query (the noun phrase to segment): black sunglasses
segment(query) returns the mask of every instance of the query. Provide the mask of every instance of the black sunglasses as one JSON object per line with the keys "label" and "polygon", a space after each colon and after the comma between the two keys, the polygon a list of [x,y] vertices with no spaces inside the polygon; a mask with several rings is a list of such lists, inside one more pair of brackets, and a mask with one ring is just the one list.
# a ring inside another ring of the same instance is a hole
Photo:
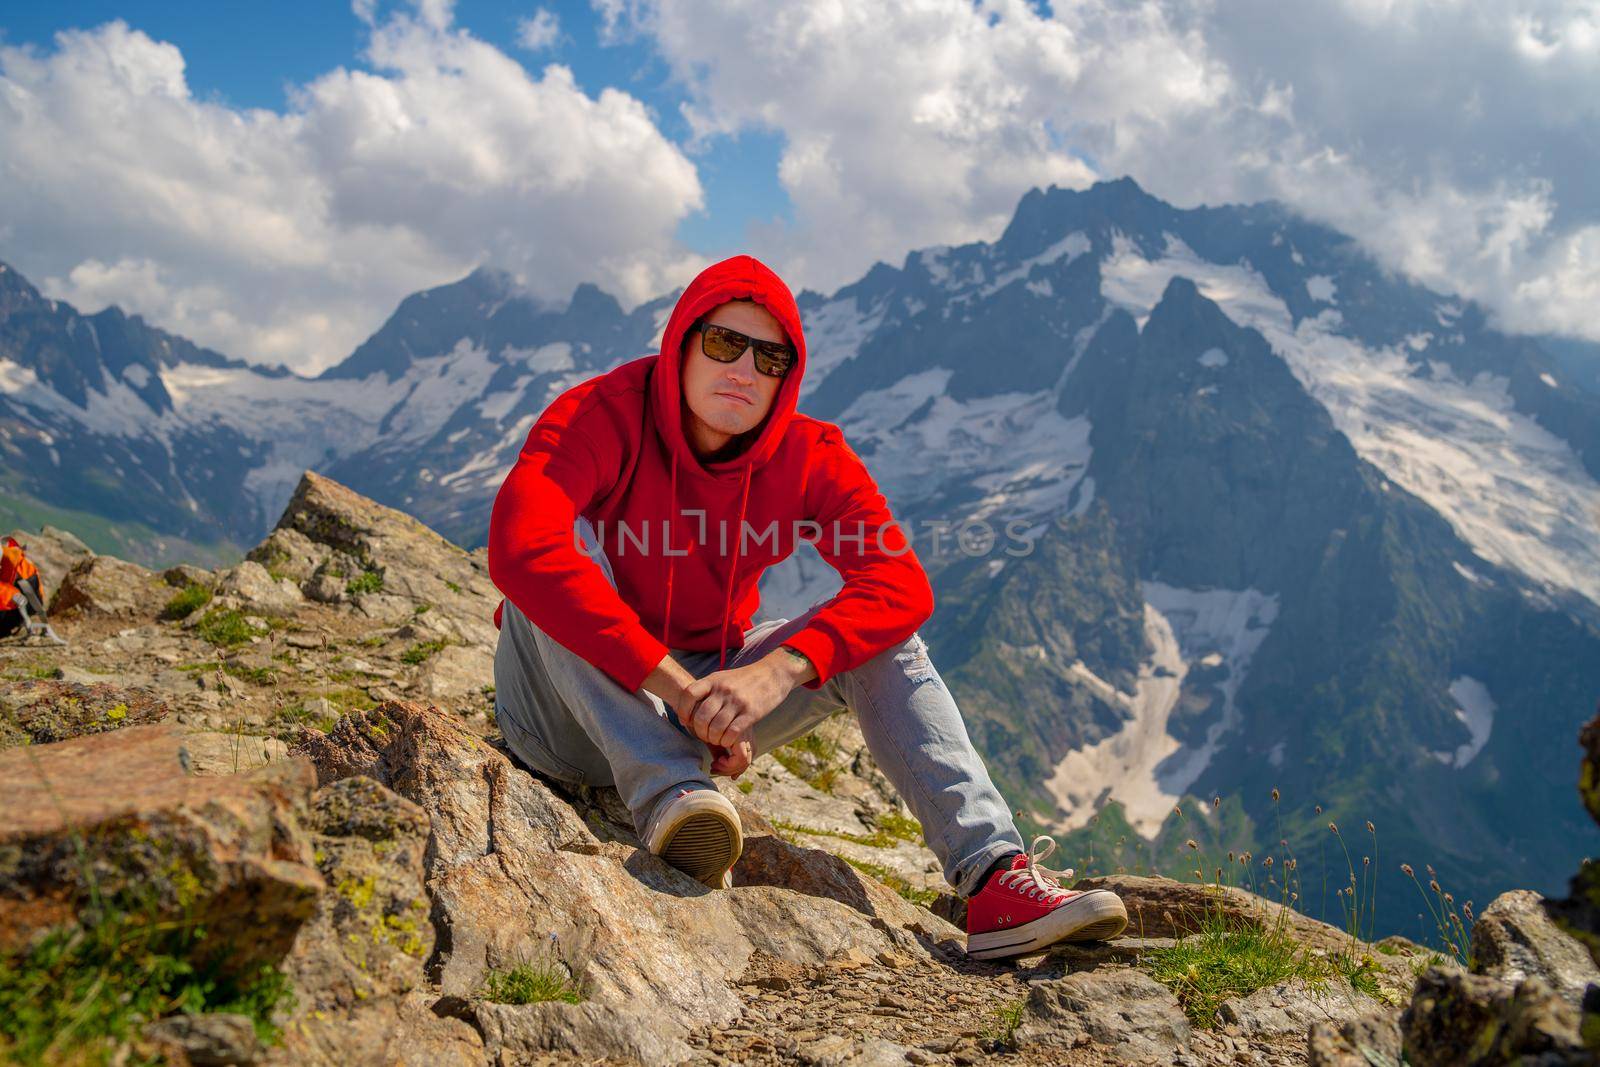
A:
{"label": "black sunglasses", "polygon": [[724,363],[736,362],[746,349],[753,347],[755,365],[758,371],[766,375],[779,378],[785,377],[797,358],[796,348],[786,343],[761,340],[724,326],[697,321],[690,329],[702,333],[702,349],[709,358]]}

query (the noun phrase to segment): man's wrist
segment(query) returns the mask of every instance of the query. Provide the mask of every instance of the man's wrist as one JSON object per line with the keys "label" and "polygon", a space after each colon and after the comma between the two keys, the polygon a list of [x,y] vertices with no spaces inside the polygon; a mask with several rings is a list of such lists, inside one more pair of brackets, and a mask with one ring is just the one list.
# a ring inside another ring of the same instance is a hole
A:
{"label": "man's wrist", "polygon": [[780,662],[784,664],[788,672],[797,682],[812,677],[816,676],[815,668],[811,661],[802,652],[786,644],[779,646],[776,652]]}

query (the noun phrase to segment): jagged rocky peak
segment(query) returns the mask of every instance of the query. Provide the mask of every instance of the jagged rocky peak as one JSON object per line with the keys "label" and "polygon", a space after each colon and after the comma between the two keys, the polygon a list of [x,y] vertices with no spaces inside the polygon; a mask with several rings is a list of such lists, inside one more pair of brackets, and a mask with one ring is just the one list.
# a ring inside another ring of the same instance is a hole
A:
{"label": "jagged rocky peak", "polygon": [[1152,251],[1159,251],[1159,239],[1164,227],[1169,227],[1177,213],[1171,206],[1147,194],[1130,176],[1111,181],[1098,182],[1083,190],[1062,189],[1052,185],[1045,189],[1031,188],[1019,202],[1011,221],[994,247],[1006,259],[1022,259],[1037,255],[1074,231],[1082,231],[1102,243],[1113,229],[1133,237],[1143,246],[1148,242]]}

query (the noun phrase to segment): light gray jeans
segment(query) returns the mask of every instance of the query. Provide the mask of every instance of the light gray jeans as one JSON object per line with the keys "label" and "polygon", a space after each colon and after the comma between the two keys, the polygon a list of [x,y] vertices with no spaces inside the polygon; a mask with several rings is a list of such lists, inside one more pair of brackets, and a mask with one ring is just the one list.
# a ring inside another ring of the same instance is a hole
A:
{"label": "light gray jeans", "polygon": [[[757,757],[807,733],[841,708],[855,712],[871,755],[922,826],[927,843],[941,863],[946,881],[961,895],[970,897],[995,859],[1024,847],[1008,808],[971,743],[960,712],[930,660],[924,640],[916,634],[813,690],[798,685],[752,731]],[[550,637],[508,601],[505,605],[495,660],[496,716],[508,746],[530,767],[565,783],[616,787],[642,830],[657,802],[681,788],[710,788],[710,749],[686,730],[663,700],[643,690],[628,692],[606,674]],[[729,654],[728,669],[756,662],[804,627],[821,605],[815,605],[795,619],[768,621],[747,630],[743,647]],[[718,670],[718,652],[671,650],[669,654],[697,679]],[[590,555],[614,586],[616,581],[603,551],[591,547]],[[580,517],[577,528],[585,547],[598,545],[592,526]]]}

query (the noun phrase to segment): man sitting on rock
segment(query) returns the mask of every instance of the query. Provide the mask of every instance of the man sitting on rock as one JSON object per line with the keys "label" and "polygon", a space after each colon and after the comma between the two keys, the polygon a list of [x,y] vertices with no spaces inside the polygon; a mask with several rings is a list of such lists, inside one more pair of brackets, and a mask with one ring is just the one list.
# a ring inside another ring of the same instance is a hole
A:
{"label": "man sitting on rock", "polygon": [[[1039,863],[1055,844],[1041,837],[1029,854],[916,630],[934,610],[930,582],[863,463],[835,426],[796,412],[807,356],[798,309],[785,282],[755,258],[739,255],[704,269],[679,296],[659,350],[566,390],[540,417],[495,499],[488,540],[489,573],[505,598],[497,612],[496,715],[509,747],[537,771],[567,783],[616,786],[650,852],[711,887],[727,887],[743,845],[739,818],[710,775],[740,775],[755,757],[804,735],[840,708],[855,712],[871,754],[915,815],[951,886],[968,899],[968,953],[981,958],[1017,957],[1062,940],[1113,936],[1127,925],[1123,904],[1109,891],[1070,892]],[[794,618],[751,626],[761,572],[790,555],[804,539],[843,577],[843,589]]]}

